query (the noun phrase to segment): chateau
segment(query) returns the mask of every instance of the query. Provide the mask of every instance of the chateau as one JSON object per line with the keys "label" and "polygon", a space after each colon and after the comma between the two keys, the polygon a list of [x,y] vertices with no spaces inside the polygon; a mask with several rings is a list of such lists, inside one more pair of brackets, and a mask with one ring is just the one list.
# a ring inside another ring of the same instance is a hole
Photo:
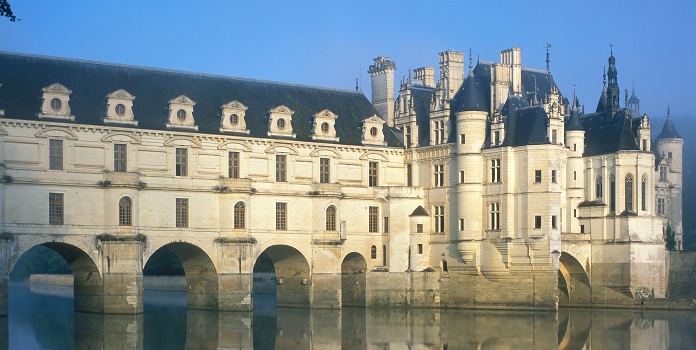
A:
{"label": "chateau", "polygon": [[651,138],[649,117],[639,113],[639,100],[625,92],[622,108],[614,55],[610,56],[604,86],[595,112],[586,113],[575,96],[570,100],[562,95],[549,71],[523,68],[520,48],[501,51],[499,63],[465,61],[465,53],[448,51],[439,54],[439,80],[431,66],[415,69],[413,78],[402,79],[395,97],[395,62],[378,56],[368,70],[372,80],[372,103],[360,92],[166,70],[0,52],[0,218],[0,315],[7,313],[7,276],[21,255],[38,244],[59,252],[73,268],[76,309],[112,313],[142,313],[143,268],[156,250],[168,249],[180,259],[186,273],[189,308],[247,310],[252,306],[254,265],[262,257],[275,265],[278,305],[332,308],[344,306],[399,306],[554,309],[559,304],[598,305],[632,305],[637,298],[666,298],[668,274],[664,237],[668,224],[676,234],[677,246],[681,248],[682,139],[668,118],[657,139]]}

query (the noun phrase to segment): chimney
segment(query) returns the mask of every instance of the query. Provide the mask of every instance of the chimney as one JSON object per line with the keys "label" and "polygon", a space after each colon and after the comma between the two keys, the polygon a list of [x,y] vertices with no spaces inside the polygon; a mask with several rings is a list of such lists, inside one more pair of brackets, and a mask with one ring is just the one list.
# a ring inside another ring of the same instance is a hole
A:
{"label": "chimney", "polygon": [[371,77],[372,103],[381,118],[387,122],[390,127],[394,127],[394,74],[396,67],[395,63],[390,60],[390,58],[380,56],[374,59],[374,64],[369,66],[368,72]]}

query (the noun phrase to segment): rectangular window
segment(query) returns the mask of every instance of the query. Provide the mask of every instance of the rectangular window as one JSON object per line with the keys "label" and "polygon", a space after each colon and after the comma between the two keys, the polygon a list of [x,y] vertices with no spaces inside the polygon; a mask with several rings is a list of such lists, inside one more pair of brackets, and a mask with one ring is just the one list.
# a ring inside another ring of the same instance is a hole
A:
{"label": "rectangular window", "polygon": [[573,180],[577,180],[577,173],[575,170],[573,173]]}
{"label": "rectangular window", "polygon": [[552,138],[551,143],[553,144],[557,144],[557,132],[556,130],[552,130]]}
{"label": "rectangular window", "polygon": [[668,152],[668,157],[666,158],[671,159],[672,159],[672,152]]}
{"label": "rectangular window", "polygon": [[287,203],[283,203],[277,202],[276,205],[276,230],[280,230],[284,231],[287,230]]}
{"label": "rectangular window", "polygon": [[444,186],[444,165],[440,164],[441,165],[435,165],[434,168],[434,186],[436,187],[440,187]]}
{"label": "rectangular window", "polygon": [[660,181],[667,181],[667,167],[665,166],[660,166]]}
{"label": "rectangular window", "polygon": [[573,151],[577,151],[577,144],[573,144]]}
{"label": "rectangular window", "polygon": [[459,229],[460,231],[464,231],[465,227],[465,223],[463,218],[460,218],[459,221]]}
{"label": "rectangular window", "polygon": [[187,198],[176,198],[176,227],[183,228],[188,227],[188,214],[189,202]]}
{"label": "rectangular window", "polygon": [[542,217],[540,216],[535,216],[534,219],[534,228],[537,229],[541,229],[542,227]]}
{"label": "rectangular window", "polygon": [[494,131],[493,136],[493,145],[499,145],[500,143],[500,131]]}
{"label": "rectangular window", "polygon": [[434,206],[434,210],[435,232],[437,233],[444,233],[445,231],[445,216],[444,205],[437,205],[439,206]]}
{"label": "rectangular window", "polygon": [[459,174],[460,175],[459,178],[459,183],[462,183],[462,185],[465,181],[465,173],[464,171],[460,171]]}
{"label": "rectangular window", "polygon": [[416,232],[419,233],[423,233],[423,224],[417,224],[416,228]]}
{"label": "rectangular window", "polygon": [[580,225],[580,233],[585,233],[585,225]]}
{"label": "rectangular window", "polygon": [[410,126],[406,126],[404,130],[405,140],[405,146],[406,148],[410,148],[411,146],[411,128]]}
{"label": "rectangular window", "polygon": [[64,195],[61,193],[49,193],[49,225],[64,225]]}
{"label": "rectangular window", "polygon": [[49,140],[49,169],[56,170],[63,170],[63,140]]}
{"label": "rectangular window", "polygon": [[328,158],[320,158],[320,183],[329,183],[330,181],[330,159]]}
{"label": "rectangular window", "polygon": [[551,179],[552,183],[557,183],[556,170],[552,170],[551,175]]}
{"label": "rectangular window", "polygon": [[387,246],[385,245],[383,245],[383,266],[387,266]]}
{"label": "rectangular window", "polygon": [[557,215],[556,217],[555,215],[551,217],[551,225],[553,229],[557,229],[558,228],[557,225]]}
{"label": "rectangular window", "polygon": [[577,217],[577,209],[573,209],[573,217]]}
{"label": "rectangular window", "polygon": [[187,176],[187,149],[183,148],[176,148],[176,176]]}
{"label": "rectangular window", "polygon": [[496,183],[502,182],[501,181],[501,174],[500,163],[500,159],[492,159],[491,162],[491,182]]}
{"label": "rectangular window", "polygon": [[378,186],[378,162],[369,162],[368,171],[368,183],[369,187],[373,187]]}
{"label": "rectangular window", "polygon": [[276,155],[276,182],[286,182],[286,164],[287,158],[286,160],[286,155]]}
{"label": "rectangular window", "polygon": [[491,230],[499,230],[500,228],[500,207],[499,203],[490,203],[490,224]]}
{"label": "rectangular window", "polygon": [[238,152],[229,152],[228,157],[228,177],[230,178],[234,178],[236,179],[240,177],[240,153]]}
{"label": "rectangular window", "polygon": [[384,217],[383,220],[383,231],[384,233],[388,233],[389,231],[389,217]]}
{"label": "rectangular window", "polygon": [[642,151],[647,151],[647,141],[648,140],[644,139],[642,141]]}
{"label": "rectangular window", "polygon": [[412,164],[407,164],[407,182],[407,186],[413,186],[412,175]]}
{"label": "rectangular window", "polygon": [[641,183],[641,209],[642,211],[646,211],[646,207],[647,187],[647,182],[645,178],[644,178]]}
{"label": "rectangular window", "polygon": [[369,206],[368,211],[368,232],[373,233],[375,233],[379,232],[378,227],[379,207],[375,206]]}
{"label": "rectangular window", "polygon": [[374,245],[372,246],[371,247],[371,259],[376,259],[377,257],[377,249],[375,245]]}
{"label": "rectangular window", "polygon": [[417,253],[420,254],[418,255],[423,254],[423,244],[419,244],[421,243],[417,244]]}
{"label": "rectangular window", "polygon": [[541,183],[542,179],[542,171],[540,170],[535,170],[535,183]]}
{"label": "rectangular window", "polygon": [[444,136],[445,132],[444,127],[444,121],[436,121],[435,120],[433,129],[434,131],[434,144],[438,145],[444,143]]}
{"label": "rectangular window", "polygon": [[658,198],[657,203],[657,214],[662,215],[666,214],[665,213],[665,206],[666,202],[664,198]]}
{"label": "rectangular window", "polygon": [[127,172],[127,144],[114,144],[114,172]]}
{"label": "rectangular window", "polygon": [[465,134],[460,134],[460,144],[464,144],[466,143],[466,139]]}

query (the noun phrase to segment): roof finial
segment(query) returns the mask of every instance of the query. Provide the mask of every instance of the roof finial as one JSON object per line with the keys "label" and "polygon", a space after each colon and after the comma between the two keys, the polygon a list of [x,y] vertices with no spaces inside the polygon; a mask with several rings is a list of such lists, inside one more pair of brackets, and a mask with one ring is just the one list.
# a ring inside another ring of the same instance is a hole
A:
{"label": "roof finial", "polygon": [[632,82],[632,95],[636,94],[635,93],[635,79],[633,79]]}
{"label": "roof finial", "polygon": [[551,48],[551,44],[549,43],[547,43],[546,46],[546,68],[547,72],[550,72],[550,63],[549,48]]}
{"label": "roof finial", "polygon": [[604,66],[603,69],[603,84],[605,88],[606,86],[606,66]]}
{"label": "roof finial", "polygon": [[613,56],[613,44],[610,44],[610,56]]}
{"label": "roof finial", "polygon": [[472,51],[470,47],[469,52],[469,68],[471,71],[473,67],[472,62]]}
{"label": "roof finial", "polygon": [[573,101],[575,102],[577,100],[576,91],[576,84],[573,84]]}
{"label": "roof finial", "polygon": [[356,81],[355,90],[358,91],[359,91],[358,77],[357,79],[356,77]]}
{"label": "roof finial", "polygon": [[670,118],[670,107],[668,102],[667,114],[667,118]]}

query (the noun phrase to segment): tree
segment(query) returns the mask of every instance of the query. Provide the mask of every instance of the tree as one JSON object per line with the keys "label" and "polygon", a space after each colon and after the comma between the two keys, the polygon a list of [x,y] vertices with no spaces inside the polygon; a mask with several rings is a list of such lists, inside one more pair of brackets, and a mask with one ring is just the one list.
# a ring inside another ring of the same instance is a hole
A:
{"label": "tree", "polygon": [[668,224],[667,228],[666,229],[666,236],[665,240],[666,244],[665,245],[667,250],[676,250],[676,245],[675,234],[673,230],[671,229],[671,225]]}
{"label": "tree", "polygon": [[9,3],[8,0],[0,0],[0,17],[8,17],[11,22],[15,22],[17,19],[13,12]]}

